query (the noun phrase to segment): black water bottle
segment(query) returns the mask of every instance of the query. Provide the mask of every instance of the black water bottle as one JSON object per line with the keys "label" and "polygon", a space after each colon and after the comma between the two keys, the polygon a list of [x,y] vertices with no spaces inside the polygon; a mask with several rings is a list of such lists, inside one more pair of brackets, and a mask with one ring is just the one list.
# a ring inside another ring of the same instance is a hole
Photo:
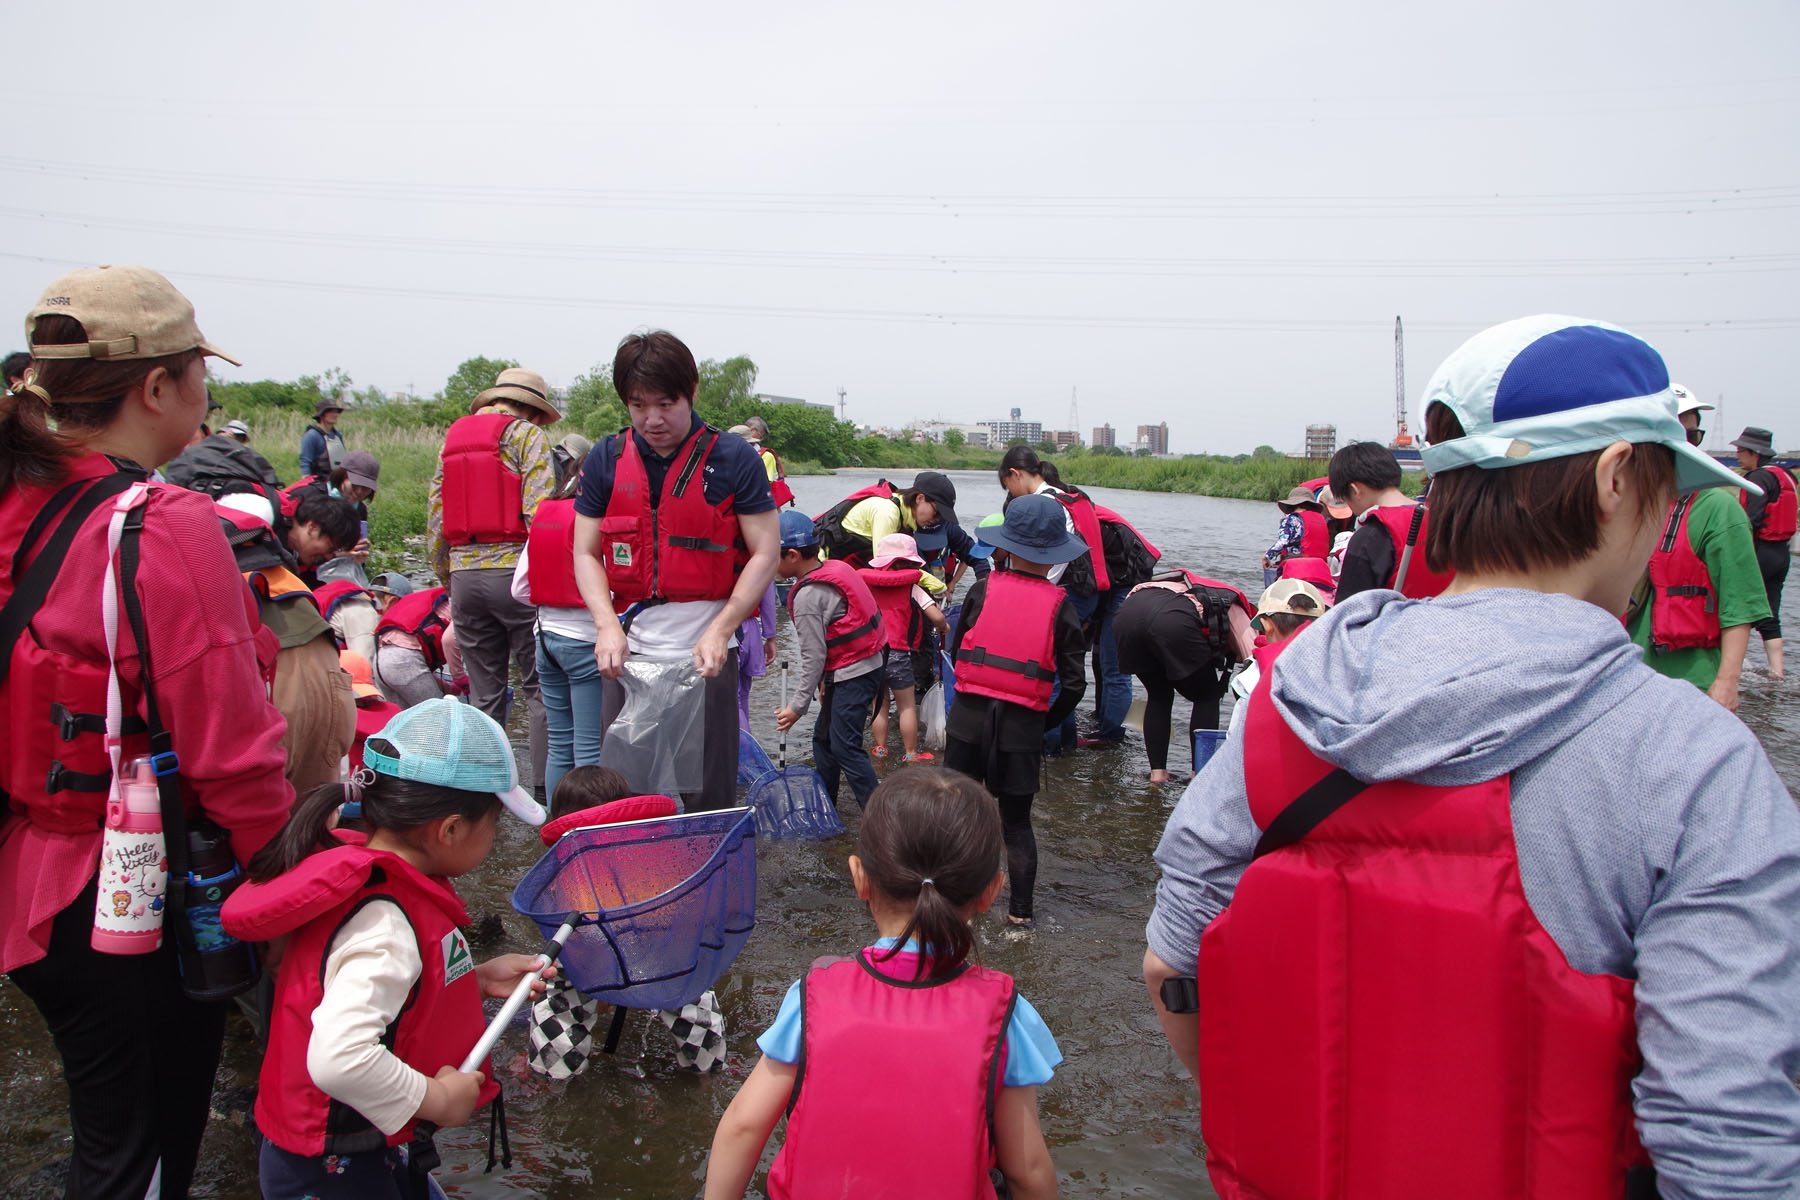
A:
{"label": "black water bottle", "polygon": [[188,861],[183,895],[185,918],[193,937],[182,939],[183,991],[196,1000],[221,1000],[237,995],[255,984],[261,972],[252,947],[224,931],[219,913],[223,902],[245,878],[231,850],[228,832],[207,818],[192,819],[187,827]]}

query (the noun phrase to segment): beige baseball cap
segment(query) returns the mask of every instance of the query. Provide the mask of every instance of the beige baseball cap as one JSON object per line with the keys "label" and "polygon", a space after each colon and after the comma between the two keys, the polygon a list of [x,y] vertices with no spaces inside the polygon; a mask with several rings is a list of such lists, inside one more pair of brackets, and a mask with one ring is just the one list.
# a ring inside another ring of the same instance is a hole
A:
{"label": "beige baseball cap", "polygon": [[1323,615],[1329,605],[1324,595],[1312,584],[1301,579],[1285,578],[1277,580],[1263,592],[1258,602],[1256,617],[1251,624],[1261,630],[1260,617],[1281,612],[1311,619]]}
{"label": "beige baseball cap", "polygon": [[[197,326],[193,305],[161,274],[144,266],[101,266],[68,273],[50,284],[26,318],[27,341],[33,356],[40,359],[68,359],[125,360],[161,357],[195,349],[239,366],[242,362],[206,341]],[[66,315],[80,321],[90,340],[85,343],[38,345],[33,337],[37,318],[50,314]]]}

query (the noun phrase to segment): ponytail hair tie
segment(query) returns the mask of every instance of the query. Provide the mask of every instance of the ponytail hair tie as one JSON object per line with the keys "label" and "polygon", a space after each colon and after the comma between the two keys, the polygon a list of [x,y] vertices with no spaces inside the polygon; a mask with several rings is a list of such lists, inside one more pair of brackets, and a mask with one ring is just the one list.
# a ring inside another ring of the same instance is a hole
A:
{"label": "ponytail hair tie", "polygon": [[923,877],[920,883],[921,890],[924,886],[930,885],[935,886],[935,880],[931,877]]}
{"label": "ponytail hair tie", "polygon": [[42,386],[35,382],[35,378],[26,378],[18,386],[9,389],[13,395],[21,397],[27,393],[37,396],[48,408],[52,403],[51,396]]}

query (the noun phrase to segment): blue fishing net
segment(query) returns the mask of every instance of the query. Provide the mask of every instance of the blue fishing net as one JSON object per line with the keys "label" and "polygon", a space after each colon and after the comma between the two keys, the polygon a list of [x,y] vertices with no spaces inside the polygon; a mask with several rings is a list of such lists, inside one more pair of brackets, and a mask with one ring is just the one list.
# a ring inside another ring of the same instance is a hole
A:
{"label": "blue fishing net", "polygon": [[775,769],[773,762],[759,743],[748,731],[739,729],[739,753],[737,777],[738,787],[751,785],[761,776]]}
{"label": "blue fishing net", "polygon": [[559,961],[572,985],[591,998],[631,1008],[668,1009],[691,1003],[712,986],[741,949],[755,923],[756,875],[753,814],[746,808],[737,808],[572,830],[557,841],[515,887],[513,908],[534,921],[548,938],[572,910],[588,920],[571,935]]}
{"label": "blue fishing net", "polygon": [[753,783],[746,803],[754,810],[758,835],[780,840],[820,839],[844,834],[845,828],[833,801],[816,771],[806,766],[792,766],[766,772]]}

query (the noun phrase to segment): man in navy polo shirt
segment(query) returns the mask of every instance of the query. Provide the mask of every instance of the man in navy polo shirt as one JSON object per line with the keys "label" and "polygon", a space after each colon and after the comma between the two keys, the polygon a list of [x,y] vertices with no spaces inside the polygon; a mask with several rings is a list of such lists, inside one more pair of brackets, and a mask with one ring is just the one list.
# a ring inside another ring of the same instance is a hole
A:
{"label": "man in navy polo shirt", "polygon": [[585,459],[575,504],[574,559],[577,583],[598,629],[594,656],[606,682],[602,721],[608,725],[623,705],[622,673],[627,655],[665,661],[690,656],[706,682],[704,783],[700,794],[684,797],[690,810],[728,807],[734,801],[737,758],[735,630],[755,611],[772,579],[779,554],[778,520],[766,473],[753,447],[741,438],[724,436],[693,413],[699,373],[692,352],[670,332],[654,331],[627,335],[616,352],[612,379],[630,417],[631,429],[603,439]]}

